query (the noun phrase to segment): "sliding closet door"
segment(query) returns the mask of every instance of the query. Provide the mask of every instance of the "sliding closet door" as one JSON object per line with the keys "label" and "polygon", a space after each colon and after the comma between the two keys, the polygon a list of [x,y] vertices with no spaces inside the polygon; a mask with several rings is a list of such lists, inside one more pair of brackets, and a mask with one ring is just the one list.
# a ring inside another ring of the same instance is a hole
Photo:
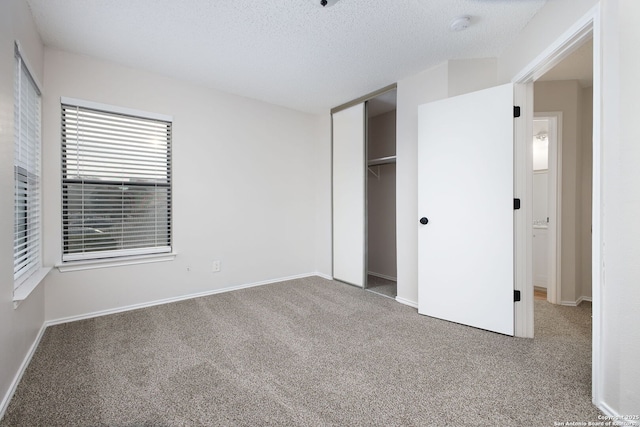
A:
{"label": "sliding closet door", "polygon": [[361,103],[333,114],[333,278],[357,286],[364,287],[365,279],[365,139],[365,104]]}

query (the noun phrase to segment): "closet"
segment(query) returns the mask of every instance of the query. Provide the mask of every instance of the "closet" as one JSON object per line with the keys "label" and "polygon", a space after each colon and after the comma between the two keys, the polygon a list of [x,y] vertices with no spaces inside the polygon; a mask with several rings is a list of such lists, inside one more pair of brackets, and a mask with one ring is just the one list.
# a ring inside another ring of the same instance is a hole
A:
{"label": "closet", "polygon": [[397,272],[396,247],[396,140],[396,89],[394,85],[332,110],[332,133],[333,207],[332,211],[333,227],[333,278],[395,299],[397,290],[396,283]]}
{"label": "closet", "polygon": [[367,107],[367,249],[368,272],[366,288],[372,291],[395,298],[397,294],[396,219],[396,113],[395,90],[369,100]]}

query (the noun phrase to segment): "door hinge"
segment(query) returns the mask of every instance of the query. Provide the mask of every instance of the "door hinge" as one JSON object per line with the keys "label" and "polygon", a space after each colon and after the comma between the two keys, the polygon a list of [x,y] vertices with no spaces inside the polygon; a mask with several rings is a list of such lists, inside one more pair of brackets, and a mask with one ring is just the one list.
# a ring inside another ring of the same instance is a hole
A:
{"label": "door hinge", "polygon": [[517,290],[514,290],[514,302],[518,302],[521,301],[521,291]]}
{"label": "door hinge", "polygon": [[519,198],[514,198],[514,210],[519,210],[521,206],[521,202]]}
{"label": "door hinge", "polygon": [[513,108],[514,113],[514,117],[517,118],[521,116],[521,107],[519,106],[514,106],[514,110]]}

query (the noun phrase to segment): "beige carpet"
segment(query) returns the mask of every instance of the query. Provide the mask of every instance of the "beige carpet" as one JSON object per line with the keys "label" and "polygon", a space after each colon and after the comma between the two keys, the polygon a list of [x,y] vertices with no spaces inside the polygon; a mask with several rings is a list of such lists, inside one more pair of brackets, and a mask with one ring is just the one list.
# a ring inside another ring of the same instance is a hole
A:
{"label": "beige carpet", "polygon": [[542,301],[536,302],[536,340],[517,339],[418,315],[416,310],[363,290],[319,278],[308,278],[226,293],[48,328],[0,426],[225,426],[230,425],[366,426],[552,426],[555,421],[597,421],[598,411],[590,404],[590,307],[556,307]]}

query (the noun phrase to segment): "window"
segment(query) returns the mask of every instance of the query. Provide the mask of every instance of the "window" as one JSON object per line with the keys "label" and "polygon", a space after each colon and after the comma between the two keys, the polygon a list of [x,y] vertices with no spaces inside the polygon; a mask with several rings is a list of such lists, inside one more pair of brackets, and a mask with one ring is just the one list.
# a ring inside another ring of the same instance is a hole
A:
{"label": "window", "polygon": [[63,262],[85,260],[93,260],[171,252],[171,117],[145,113],[78,100],[62,98],[62,182]]}
{"label": "window", "polygon": [[28,69],[20,52],[19,45],[15,44],[14,110],[14,290],[18,288],[41,267],[40,246],[41,211],[40,206],[40,194],[41,106],[40,92],[36,83]]}

